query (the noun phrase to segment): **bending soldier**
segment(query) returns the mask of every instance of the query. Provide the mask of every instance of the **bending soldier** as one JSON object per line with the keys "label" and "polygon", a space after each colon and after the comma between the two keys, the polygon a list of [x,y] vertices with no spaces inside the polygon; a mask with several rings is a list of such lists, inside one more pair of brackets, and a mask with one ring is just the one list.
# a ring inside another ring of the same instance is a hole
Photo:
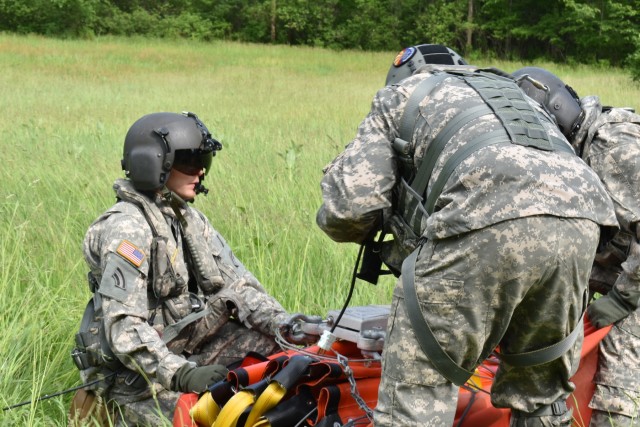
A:
{"label": "bending soldier", "polygon": [[388,73],[386,86],[379,90],[352,143],[325,168],[322,184],[323,203],[317,214],[317,223],[335,242],[368,242],[377,231],[394,234],[391,247],[387,239],[378,239],[386,263],[401,276],[394,290],[383,359],[383,370],[374,422],[376,426],[451,426],[455,415],[458,387],[470,376],[472,371],[499,346],[503,357],[492,388],[492,404],[513,409],[513,426],[571,425],[571,413],[564,402],[574,387],[569,379],[577,368],[582,336],[582,315],[586,304],[587,280],[600,235],[600,226],[616,227],[612,204],[594,172],[579,159],[542,107],[527,99],[512,79],[468,65],[450,49],[440,45],[421,45],[402,50]]}
{"label": "bending soldier", "polygon": [[[273,338],[278,323],[287,317],[285,310],[235,257],[228,245],[203,214],[187,203],[193,201],[198,193],[207,192],[201,182],[209,171],[212,158],[222,147],[211,135],[202,121],[193,113],[178,114],[162,112],[143,116],[132,125],[125,138],[122,166],[127,177],[114,183],[117,202],[89,226],[84,243],[84,254],[89,268],[94,298],[85,317],[100,329],[101,342],[93,342],[84,319],[74,357],[85,382],[108,375],[104,381],[93,387],[100,400],[114,403],[118,425],[162,425],[164,417],[171,419],[179,392],[200,392],[226,375],[226,364],[241,358],[250,350],[268,355],[279,349]],[[96,347],[103,353],[96,357]]]}
{"label": "bending soldier", "polygon": [[[613,201],[617,218],[621,229],[609,243],[596,253],[589,284],[592,292],[605,295],[590,303],[587,316],[594,325],[601,327],[613,324],[613,328],[601,342],[599,349],[599,363],[595,377],[596,389],[590,405],[593,410],[590,426],[631,426],[638,417],[638,404],[640,400],[640,313],[638,309],[640,294],[640,179],[640,116],[626,109],[603,107],[597,95],[579,98],[575,92],[549,71],[534,67],[526,67],[514,72],[526,94],[542,103],[555,117],[561,130],[567,137],[576,151],[600,178]],[[535,85],[531,79],[544,85],[547,89]]]}

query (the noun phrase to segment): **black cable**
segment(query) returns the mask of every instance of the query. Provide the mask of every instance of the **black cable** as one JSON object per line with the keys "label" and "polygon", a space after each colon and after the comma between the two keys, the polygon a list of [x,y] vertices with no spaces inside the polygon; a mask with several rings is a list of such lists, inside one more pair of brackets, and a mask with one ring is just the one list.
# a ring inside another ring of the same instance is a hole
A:
{"label": "black cable", "polygon": [[68,389],[51,394],[46,394],[37,398],[35,401],[32,400],[26,401],[3,408],[3,412],[9,410],[30,404],[34,402],[38,402],[79,390],[98,383],[117,374],[114,372],[104,377],[85,384]]}
{"label": "black cable", "polygon": [[346,300],[344,305],[335,321],[330,330],[330,333],[333,333],[340,321],[349,304],[354,291],[358,268],[359,268],[360,262],[363,252],[365,245],[361,244],[357,257],[354,268],[351,281],[349,293]]}
{"label": "black cable", "polygon": [[475,401],[476,397],[476,391],[473,389],[465,385],[461,386],[471,392],[471,396],[469,401],[463,412],[460,417],[459,421],[456,425],[455,427],[460,427],[464,421]]}

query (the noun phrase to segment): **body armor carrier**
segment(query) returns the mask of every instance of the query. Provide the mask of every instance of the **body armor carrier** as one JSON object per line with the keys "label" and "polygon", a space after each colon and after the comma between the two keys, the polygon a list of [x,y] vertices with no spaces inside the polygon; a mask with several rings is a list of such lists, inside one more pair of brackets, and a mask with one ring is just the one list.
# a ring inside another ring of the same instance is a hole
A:
{"label": "body armor carrier", "polygon": [[[417,247],[428,218],[434,211],[437,200],[450,176],[458,165],[476,151],[486,146],[498,144],[515,144],[547,151],[560,150],[575,154],[570,145],[565,141],[547,134],[534,108],[528,103],[519,87],[512,79],[488,71],[478,70],[473,72],[456,69],[438,72],[420,83],[407,101],[399,127],[399,137],[394,140],[393,146],[400,160],[401,185],[396,190],[395,214],[384,223],[384,231],[394,236],[393,246],[386,242],[381,251],[384,262],[394,271],[399,272],[401,262]],[[467,108],[462,107],[461,112],[454,116],[430,143],[418,168],[414,167],[413,153],[415,148],[414,131],[423,117],[420,113],[419,104],[427,96],[444,80],[451,77],[459,78],[476,91],[483,100],[483,104]],[[502,124],[502,128],[473,138],[450,156],[432,185],[431,191],[427,194],[427,186],[431,179],[434,168],[451,137],[472,120],[494,113]]]}
{"label": "body armor carrier", "polygon": [[[223,274],[232,279],[238,278],[234,270],[205,257],[224,256],[222,249],[216,254],[216,249],[209,247],[202,234],[202,230],[195,230],[192,220],[193,210],[186,209],[183,201],[174,199],[170,202],[180,222],[180,235],[183,242],[184,257],[175,256],[179,251],[180,242],[175,237],[161,210],[153,200],[135,190],[129,181],[120,179],[114,185],[118,200],[135,205],[143,214],[152,231],[153,237],[150,249],[150,270],[148,274],[148,296],[149,306],[148,321],[175,354],[193,350],[203,339],[192,340],[187,344],[185,340],[172,341],[186,328],[209,313],[219,320],[216,325],[209,321],[207,334],[213,333],[229,318],[224,309],[205,307],[207,298],[220,290],[225,283]],[[113,382],[114,374],[127,371],[111,350],[104,332],[101,294],[98,292],[100,280],[89,273],[89,286],[93,295],[85,310],[79,331],[76,335],[76,346],[71,355],[85,383],[103,380],[89,387],[102,395]],[[189,276],[198,285],[189,293]],[[129,371],[133,382],[142,378],[136,373]]]}

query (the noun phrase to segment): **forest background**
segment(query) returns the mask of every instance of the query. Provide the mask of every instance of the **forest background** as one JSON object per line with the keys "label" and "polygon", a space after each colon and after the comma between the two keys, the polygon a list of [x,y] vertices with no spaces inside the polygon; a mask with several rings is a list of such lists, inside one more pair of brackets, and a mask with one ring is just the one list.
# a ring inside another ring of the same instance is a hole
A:
{"label": "forest background", "polygon": [[428,42],[444,44],[465,55],[477,52],[499,59],[520,60],[540,60],[620,66],[627,67],[635,79],[640,79],[640,0],[25,0],[0,0],[0,31],[86,38],[105,35],[135,35],[202,40],[220,39],[247,42],[314,46],[336,49],[359,49],[369,51],[394,51],[412,44]]}
{"label": "forest background", "polygon": [[[291,312],[325,315],[329,309],[341,308],[346,298],[358,246],[335,244],[315,226],[315,213],[321,201],[319,184],[323,168],[352,139],[398,49],[419,40],[450,44],[478,66],[494,66],[509,72],[529,64],[549,68],[583,95],[598,94],[606,105],[640,108],[640,85],[632,81],[633,58],[638,58],[638,1],[426,1],[334,0],[203,1],[0,0],[0,161],[0,381],[0,425],[65,426],[70,393],[40,402],[37,397],[79,385],[79,375],[69,356],[89,292],[81,249],[83,236],[92,220],[115,202],[110,183],[124,173],[119,169],[124,133],[137,118],[152,111],[192,111],[198,114],[224,146],[205,182],[212,192],[195,202],[230,243],[236,255]],[[388,276],[377,287],[358,283],[351,305],[388,304],[395,281]],[[21,402],[28,403],[10,410],[3,409]],[[508,9],[520,11],[508,20]],[[468,20],[469,5],[473,6],[473,20]],[[411,24],[401,28],[401,17]],[[543,24],[555,20],[565,25]]]}

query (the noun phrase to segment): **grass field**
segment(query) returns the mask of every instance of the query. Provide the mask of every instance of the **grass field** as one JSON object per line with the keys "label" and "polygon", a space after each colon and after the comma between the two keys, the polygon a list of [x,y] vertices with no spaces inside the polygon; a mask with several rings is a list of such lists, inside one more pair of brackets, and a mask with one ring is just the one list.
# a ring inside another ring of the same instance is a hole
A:
{"label": "grass field", "polygon": [[[376,91],[382,85],[394,53],[341,52],[299,47],[251,45],[225,42],[205,43],[135,39],[102,39],[79,41],[0,35],[0,183],[0,406],[5,407],[79,384],[78,374],[68,355],[89,293],[81,248],[84,232],[93,219],[114,202],[111,183],[122,174],[120,162],[123,139],[128,128],[139,116],[156,111],[194,111],[224,145],[205,183],[212,191],[195,202],[231,244],[237,256],[289,310],[321,315],[341,306],[346,296],[357,247],[333,243],[315,225],[315,213],[321,202],[319,183],[323,168],[352,138]],[[640,91],[622,70],[540,64],[556,72],[582,95],[598,93],[606,104],[639,107]],[[0,425],[64,426],[70,394],[1,412]],[[351,304],[388,304],[394,281],[386,280],[377,286],[358,284]],[[477,57],[474,63],[512,71],[526,64],[486,62]]]}

